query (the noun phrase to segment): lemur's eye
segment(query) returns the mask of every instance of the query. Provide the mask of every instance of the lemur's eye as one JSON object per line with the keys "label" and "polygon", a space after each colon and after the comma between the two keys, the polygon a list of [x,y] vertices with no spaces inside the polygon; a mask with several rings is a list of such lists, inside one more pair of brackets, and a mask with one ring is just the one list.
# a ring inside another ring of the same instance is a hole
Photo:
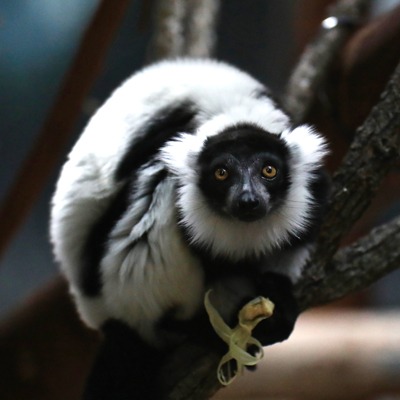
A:
{"label": "lemur's eye", "polygon": [[270,179],[274,179],[276,176],[278,171],[276,170],[278,169],[271,165],[266,165],[262,170],[262,174],[265,178]]}
{"label": "lemur's eye", "polygon": [[223,181],[228,178],[229,175],[227,170],[224,168],[217,168],[214,173],[215,178],[220,181]]}

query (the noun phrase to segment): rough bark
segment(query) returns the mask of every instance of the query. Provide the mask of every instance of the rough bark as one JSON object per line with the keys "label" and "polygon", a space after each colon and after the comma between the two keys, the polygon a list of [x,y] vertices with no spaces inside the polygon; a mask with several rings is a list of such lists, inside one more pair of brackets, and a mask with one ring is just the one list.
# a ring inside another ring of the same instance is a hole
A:
{"label": "rough bark", "polygon": [[399,159],[400,149],[400,64],[396,69],[382,95],[379,103],[374,107],[362,126],[357,130],[352,144],[340,167],[333,177],[333,186],[332,201],[327,214],[319,236],[318,247],[313,260],[313,267],[307,269],[310,275],[319,276],[318,269],[324,274],[324,267],[331,258],[338,247],[343,236],[363,213],[370,203],[381,182],[395,162]]}
{"label": "rough bark", "polygon": [[400,216],[392,221],[374,229],[370,233],[353,244],[338,251],[335,255],[325,266],[319,278],[311,274],[305,274],[296,287],[296,295],[301,309],[303,310],[333,301],[355,291],[366,288],[380,278],[394,270],[400,268]]}

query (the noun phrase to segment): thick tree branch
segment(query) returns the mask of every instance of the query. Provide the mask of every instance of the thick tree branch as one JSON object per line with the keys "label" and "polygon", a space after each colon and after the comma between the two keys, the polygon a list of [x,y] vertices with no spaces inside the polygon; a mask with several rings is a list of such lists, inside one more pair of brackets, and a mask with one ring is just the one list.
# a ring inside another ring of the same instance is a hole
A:
{"label": "thick tree branch", "polygon": [[298,284],[296,290],[296,296],[302,310],[330,302],[353,292],[367,287],[383,276],[396,269],[400,268],[400,216],[389,223],[376,228],[352,245],[342,249],[325,266],[323,279],[317,280],[308,274]]}
{"label": "thick tree branch", "polygon": [[166,389],[168,393],[167,400],[203,400],[209,398],[222,387],[217,379],[217,368],[221,356],[211,352],[206,348],[199,347],[192,343],[184,343],[175,351],[165,368],[166,373],[164,380]]}

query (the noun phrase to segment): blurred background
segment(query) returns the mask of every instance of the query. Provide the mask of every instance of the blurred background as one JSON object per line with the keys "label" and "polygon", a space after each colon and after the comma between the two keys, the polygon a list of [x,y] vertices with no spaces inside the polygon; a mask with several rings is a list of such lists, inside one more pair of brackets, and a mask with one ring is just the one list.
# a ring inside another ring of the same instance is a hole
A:
{"label": "blurred background", "polygon": [[[0,201],[4,198],[36,139],[55,100],[63,78],[68,71],[81,39],[99,3],[97,0],[0,0]],[[152,28],[151,1],[132,1],[109,51],[99,77],[82,107],[80,117],[74,128],[64,154],[58,161],[58,165],[27,218],[0,259],[0,317],[5,318],[34,293],[58,274],[48,239],[48,224],[49,204],[58,172],[71,146],[94,111],[120,82],[145,64]],[[216,57],[229,62],[249,72],[272,89],[278,97],[283,91],[291,70],[304,46],[316,34],[320,22],[326,14],[325,7],[333,1],[303,0],[226,0],[221,2],[217,27]],[[400,270],[384,278],[370,289],[347,300],[348,304],[376,309],[400,309]],[[354,231],[353,238],[367,231],[370,227],[400,214],[399,194],[394,189],[384,202],[385,208],[375,203],[375,208]],[[380,18],[399,5],[400,0],[374,0],[369,19]],[[309,118],[325,133],[324,124],[316,118]],[[400,187],[397,174],[389,184],[393,187]]]}

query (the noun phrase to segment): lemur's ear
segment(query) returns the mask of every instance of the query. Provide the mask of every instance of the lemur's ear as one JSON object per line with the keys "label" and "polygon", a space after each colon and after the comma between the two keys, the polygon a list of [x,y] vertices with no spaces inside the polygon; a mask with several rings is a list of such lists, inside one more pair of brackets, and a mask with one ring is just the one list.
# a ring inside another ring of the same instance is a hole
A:
{"label": "lemur's ear", "polygon": [[306,125],[302,125],[292,130],[286,130],[282,132],[281,137],[290,149],[292,154],[292,159],[291,161],[302,165],[306,169],[314,170],[322,165],[323,159],[328,153],[327,141],[311,127]]}
{"label": "lemur's ear", "polygon": [[160,156],[161,160],[165,163],[170,171],[174,174],[180,177],[184,177],[188,179],[194,179],[196,172],[196,163],[200,152],[204,144],[204,139],[196,135],[184,133],[175,139],[168,142],[161,151]]}

